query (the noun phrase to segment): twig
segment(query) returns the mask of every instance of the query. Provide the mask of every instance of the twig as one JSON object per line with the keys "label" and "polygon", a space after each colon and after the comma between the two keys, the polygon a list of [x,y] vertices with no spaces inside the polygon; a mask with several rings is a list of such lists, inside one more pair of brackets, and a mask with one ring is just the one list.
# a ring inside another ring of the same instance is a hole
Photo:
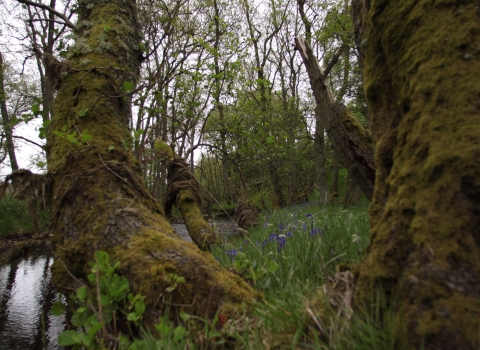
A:
{"label": "twig", "polygon": [[124,178],[117,174],[112,170],[108,167],[108,166],[103,160],[100,154],[98,154],[99,158],[104,166],[113,174],[120,179],[126,183],[128,183],[128,181]]}

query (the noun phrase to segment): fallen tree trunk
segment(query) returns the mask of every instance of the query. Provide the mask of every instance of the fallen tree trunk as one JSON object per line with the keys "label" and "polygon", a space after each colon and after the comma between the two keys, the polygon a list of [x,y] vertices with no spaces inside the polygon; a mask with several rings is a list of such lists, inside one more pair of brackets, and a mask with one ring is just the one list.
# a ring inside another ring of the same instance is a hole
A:
{"label": "fallen tree trunk", "polygon": [[[52,281],[57,286],[69,290],[76,286],[70,275],[85,281],[90,269],[88,262],[93,260],[95,250],[104,250],[121,263],[118,272],[127,277],[134,293],[144,294],[147,307],[145,322],[150,325],[158,321],[158,317],[170,306],[171,313],[181,309],[204,318],[213,318],[217,313],[229,318],[256,303],[257,295],[243,279],[225,270],[209,253],[200,251],[194,244],[185,242],[175,234],[160,205],[148,192],[140,176],[140,167],[130,148],[125,146],[125,140],[129,140],[128,119],[130,108],[128,95],[133,88],[138,76],[141,52],[135,0],[111,1],[93,0],[78,2],[79,21],[76,43],[70,48],[68,60],[69,68],[57,96],[48,138],[48,167],[52,182],[52,228],[56,250],[56,257],[52,270]],[[169,279],[171,275],[181,276],[186,280],[169,293]],[[106,20],[109,24],[109,30],[104,29]]]}
{"label": "fallen tree trunk", "polygon": [[155,140],[155,149],[160,153],[160,157],[167,162],[167,182],[168,180],[165,208],[167,219],[171,214],[171,210],[173,205],[180,210],[182,216],[190,236],[200,249],[205,250],[210,250],[217,242],[217,235],[213,229],[204,219],[200,211],[201,202],[197,179],[189,172],[189,167],[185,160],[175,155],[174,150],[162,140]]}
{"label": "fallen tree trunk", "polygon": [[295,41],[297,49],[301,55],[308,73],[317,106],[321,115],[324,119],[324,125],[333,148],[342,163],[346,168],[350,176],[356,180],[366,197],[370,200],[372,199],[375,179],[375,170],[372,138],[370,132],[362,127],[353,115],[344,105],[336,103],[326,82],[326,78],[310,46],[303,37],[298,36]]}

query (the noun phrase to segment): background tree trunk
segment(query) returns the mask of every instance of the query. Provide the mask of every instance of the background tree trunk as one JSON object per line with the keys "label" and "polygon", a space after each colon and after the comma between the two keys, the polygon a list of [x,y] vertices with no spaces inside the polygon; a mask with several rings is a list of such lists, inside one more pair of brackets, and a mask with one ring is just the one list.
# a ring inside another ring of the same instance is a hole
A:
{"label": "background tree trunk", "polygon": [[301,37],[296,37],[296,49],[299,50],[307,70],[317,106],[321,115],[324,119],[324,125],[333,148],[340,159],[341,163],[345,165],[350,176],[354,177],[368,199],[372,199],[375,177],[375,170],[373,154],[373,145],[370,132],[362,127],[348,109],[344,106],[335,102],[331,92],[326,82],[326,78],[310,46],[307,41]]}
{"label": "background tree trunk", "polygon": [[438,0],[418,1],[354,1],[355,38],[362,52],[364,85],[374,133],[376,174],[375,192],[370,211],[372,233],[367,255],[356,268],[357,282],[355,295],[357,302],[367,300],[371,296],[372,286],[382,286],[389,296],[395,295],[398,335],[407,343],[399,348],[418,348],[439,349],[477,349],[479,344],[480,280],[480,45],[480,15],[478,1],[447,2]]}
{"label": "background tree trunk", "polygon": [[[239,277],[226,271],[209,253],[203,253],[195,245],[179,239],[165,218],[161,206],[149,193],[140,177],[140,165],[129,147],[124,147],[122,141],[130,138],[127,128],[130,109],[126,95],[133,87],[137,77],[141,55],[140,48],[140,33],[137,21],[135,0],[107,1],[93,0],[78,2],[79,17],[77,39],[70,51],[69,70],[56,99],[52,124],[48,135],[51,148],[48,158],[49,168],[53,178],[52,191],[52,230],[57,250],[52,279],[58,287],[72,287],[72,282],[63,265],[81,279],[88,270],[87,262],[93,260],[93,252],[98,249],[109,251],[113,257],[121,262],[120,272],[127,277],[135,293],[145,294],[148,313],[145,318],[149,324],[156,322],[165,305],[165,297],[169,274],[185,277],[186,282],[178,285],[171,295],[171,303],[187,305],[185,311],[210,319],[218,312],[228,316],[245,305],[255,303],[255,295],[251,288]],[[74,138],[64,136],[74,134]]]}
{"label": "background tree trunk", "polygon": [[18,170],[19,168],[17,163],[13,139],[12,127],[6,104],[6,95],[4,83],[4,66],[2,53],[0,53],[0,109],[2,116],[2,121],[4,132],[5,132],[6,146],[9,157],[12,172]]}

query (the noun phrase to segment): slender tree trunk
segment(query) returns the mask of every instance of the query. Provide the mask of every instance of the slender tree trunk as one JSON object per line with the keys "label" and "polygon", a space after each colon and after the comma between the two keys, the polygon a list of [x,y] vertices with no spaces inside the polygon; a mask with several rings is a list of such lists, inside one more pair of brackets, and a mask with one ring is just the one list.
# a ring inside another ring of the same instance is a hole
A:
{"label": "slender tree trunk", "polygon": [[[184,242],[174,232],[164,215],[161,207],[146,189],[140,176],[140,167],[133,153],[122,145],[122,140],[129,138],[128,125],[129,105],[124,97],[123,82],[136,82],[139,71],[140,41],[135,0],[112,1],[93,0],[78,2],[79,22],[84,24],[71,51],[69,62],[70,68],[57,97],[51,130],[61,130],[65,125],[68,133],[85,133],[86,129],[93,137],[86,143],[79,138],[76,144],[50,133],[49,169],[52,175],[52,229],[57,250],[52,279],[57,286],[68,287],[72,285],[72,281],[63,264],[76,276],[83,278],[88,270],[87,262],[93,260],[93,252],[98,249],[106,250],[121,263],[119,272],[127,277],[134,292],[144,295],[147,306],[146,323],[151,324],[157,322],[166,305],[164,299],[168,285],[168,275],[174,273],[185,278],[186,282],[178,285],[171,295],[171,304],[184,304],[186,312],[209,318],[218,313],[232,315],[244,305],[252,305],[255,301],[255,295],[251,288],[239,277],[226,271],[209,253],[203,253],[193,244]],[[105,20],[112,30],[104,31]],[[78,111],[87,111],[83,117]]]}
{"label": "slender tree trunk", "polygon": [[7,108],[6,101],[6,96],[4,84],[4,74],[5,68],[3,62],[3,56],[0,51],[0,109],[2,116],[2,122],[5,134],[6,144],[7,150],[9,157],[12,172],[18,170],[19,168],[17,163],[13,140],[13,132],[11,123]]}
{"label": "slender tree trunk", "polygon": [[330,196],[328,188],[328,184],[326,170],[326,163],[325,140],[324,134],[325,130],[324,123],[323,119],[321,115],[321,109],[317,104],[315,113],[316,117],[316,127],[314,139],[315,167],[315,186],[318,192],[320,204],[328,204],[330,200]]}
{"label": "slender tree trunk", "polygon": [[324,123],[328,136],[333,148],[348,171],[350,175],[356,178],[363,191],[367,198],[371,199],[373,195],[373,190],[375,178],[375,170],[373,156],[373,145],[370,132],[362,127],[351,113],[345,106],[335,103],[331,92],[326,83],[326,78],[309,44],[302,37],[296,37],[296,49],[299,50],[307,70],[317,106],[320,110],[320,114],[324,119]]}
{"label": "slender tree trunk", "polygon": [[371,240],[367,255],[356,268],[357,281],[355,295],[357,301],[368,300],[372,287],[381,285],[396,302],[398,334],[405,342],[399,348],[454,349],[478,349],[480,322],[480,54],[479,46],[480,28],[479,4],[477,0],[455,1],[428,0],[422,1],[369,1],[355,0],[354,5],[354,17],[356,38],[362,53],[364,87],[370,112],[375,142],[376,184],[370,212]]}
{"label": "slender tree trunk", "polygon": [[335,199],[337,199],[339,195],[339,166],[340,168],[339,160],[337,155],[334,151],[333,154],[332,173],[332,177],[331,196]]}

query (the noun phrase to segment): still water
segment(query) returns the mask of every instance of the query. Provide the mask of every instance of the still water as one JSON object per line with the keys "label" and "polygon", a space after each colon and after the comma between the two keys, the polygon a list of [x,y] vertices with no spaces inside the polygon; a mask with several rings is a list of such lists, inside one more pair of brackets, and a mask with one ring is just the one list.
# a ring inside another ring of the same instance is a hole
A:
{"label": "still water", "polygon": [[62,349],[57,343],[57,337],[65,327],[66,321],[64,316],[53,316],[50,312],[51,306],[60,296],[50,284],[50,267],[53,262],[53,256],[46,254],[21,258],[0,267],[0,350],[33,349]]}

